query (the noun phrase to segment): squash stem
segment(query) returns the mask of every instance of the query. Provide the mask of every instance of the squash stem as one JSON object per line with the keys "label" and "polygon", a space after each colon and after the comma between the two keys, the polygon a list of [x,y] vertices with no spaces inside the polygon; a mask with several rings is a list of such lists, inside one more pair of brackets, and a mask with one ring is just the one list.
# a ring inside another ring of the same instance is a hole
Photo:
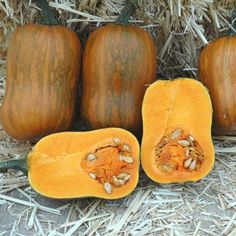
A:
{"label": "squash stem", "polygon": [[38,3],[42,11],[42,17],[41,24],[48,25],[58,25],[59,23],[59,22],[54,13],[49,6],[49,5],[47,1],[48,0],[37,0]]}
{"label": "squash stem", "polygon": [[138,1],[136,0],[126,0],[125,6],[124,7],[121,13],[116,22],[119,24],[126,24],[124,25],[128,24],[128,22],[130,18],[130,17],[134,12],[136,8],[138,5]]}
{"label": "squash stem", "polygon": [[235,9],[232,14],[231,19],[231,25],[227,32],[226,31],[226,35],[231,36],[235,36],[236,34],[236,9]]}
{"label": "squash stem", "polygon": [[6,172],[8,168],[9,169],[19,170],[22,171],[26,176],[28,172],[27,162],[27,158],[21,158],[23,159],[19,159],[5,160],[0,162],[0,172]]}

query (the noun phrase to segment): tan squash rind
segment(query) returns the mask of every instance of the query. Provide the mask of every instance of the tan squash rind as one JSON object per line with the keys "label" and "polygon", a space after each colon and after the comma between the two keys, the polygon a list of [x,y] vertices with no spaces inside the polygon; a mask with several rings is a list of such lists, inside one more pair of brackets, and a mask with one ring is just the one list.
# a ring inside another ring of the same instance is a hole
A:
{"label": "tan squash rind", "polygon": [[236,36],[227,36],[220,38],[216,39],[208,43],[204,48],[200,54],[199,59],[198,65],[199,79],[209,90],[212,102],[213,108],[213,133],[219,135],[236,135],[236,98],[235,94],[236,90],[236,73],[235,69],[236,65]]}
{"label": "tan squash rind", "polygon": [[88,39],[84,50],[82,72],[83,70],[83,88],[81,102],[81,118],[93,129],[112,127],[118,127],[126,129],[137,135],[140,131],[142,126],[141,121],[141,111],[142,101],[147,85],[156,80],[157,62],[156,49],[150,34],[139,27],[131,25],[109,24],[99,28],[92,33]]}
{"label": "tan squash rind", "polygon": [[76,101],[77,87],[80,71],[81,55],[81,48],[79,39],[73,31],[66,27],[56,25],[50,26],[38,24],[27,24],[17,28],[13,34],[10,41],[7,54],[6,75],[6,91],[4,99],[0,109],[0,115],[3,128],[12,138],[23,140],[29,140],[42,137],[49,134],[70,129],[74,117]]}

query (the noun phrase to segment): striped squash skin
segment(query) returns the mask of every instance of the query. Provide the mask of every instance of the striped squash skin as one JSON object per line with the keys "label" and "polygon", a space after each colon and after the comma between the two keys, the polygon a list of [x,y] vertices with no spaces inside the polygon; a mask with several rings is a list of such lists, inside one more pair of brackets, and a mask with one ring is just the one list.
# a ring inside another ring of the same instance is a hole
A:
{"label": "striped squash skin", "polygon": [[201,52],[199,59],[198,69],[199,75],[199,79],[209,90],[210,95],[212,100],[213,108],[213,133],[217,135],[236,135],[236,95],[235,97],[236,89],[236,36],[226,36],[221,38],[216,39],[208,43]]}
{"label": "striped squash skin", "polygon": [[17,28],[11,39],[8,50],[7,59],[7,70],[6,91],[3,103],[0,110],[1,120],[4,129],[11,137],[22,140],[38,138],[48,134],[69,129],[74,116],[77,87],[79,77],[81,58],[80,59],[81,49],[80,42],[75,33],[66,27],[60,26],[48,26],[37,24],[29,24]]}
{"label": "striped squash skin", "polygon": [[147,85],[155,81],[157,68],[156,57],[156,49],[153,41],[150,35],[142,29],[136,26],[128,25],[109,24],[98,29],[91,34],[88,40],[84,51],[83,60],[83,86],[81,102],[81,117],[92,129],[108,127],[120,127],[128,130],[136,134],[140,133],[141,125],[141,109],[142,101]]}

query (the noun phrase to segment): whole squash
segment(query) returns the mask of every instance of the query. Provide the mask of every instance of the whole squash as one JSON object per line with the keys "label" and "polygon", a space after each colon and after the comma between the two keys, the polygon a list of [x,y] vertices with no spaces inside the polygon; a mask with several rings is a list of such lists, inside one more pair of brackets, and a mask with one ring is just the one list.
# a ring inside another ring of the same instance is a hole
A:
{"label": "whole squash", "polygon": [[[9,44],[7,55],[6,74],[6,90],[4,100],[0,110],[1,120],[3,128],[11,137],[22,140],[38,138],[45,135],[58,131],[67,130],[71,125],[75,108],[76,94],[81,61],[80,56],[81,50],[79,39],[73,31],[65,27],[58,25],[53,25],[57,22],[51,20],[52,16],[46,18],[46,25],[40,24],[28,24],[18,27],[13,34]],[[42,5],[44,10],[46,6],[44,0]]]}
{"label": "whole squash", "polygon": [[149,33],[145,31],[141,28],[133,25],[125,24],[122,19],[119,23],[113,23],[99,28],[90,35],[86,44],[83,57],[82,70],[82,85],[81,112],[82,120],[86,123],[93,129],[107,127],[120,127],[128,130],[136,134],[140,133],[141,127],[141,106],[143,97],[146,89],[149,84],[155,81],[157,69],[156,51],[154,43]]}
{"label": "whole squash", "polygon": [[212,41],[205,46],[200,55],[199,60],[198,68],[199,74],[199,78],[208,89],[212,100],[213,106],[213,133],[220,135],[235,135],[236,133],[236,67],[236,36],[224,36],[226,37],[219,38]]}

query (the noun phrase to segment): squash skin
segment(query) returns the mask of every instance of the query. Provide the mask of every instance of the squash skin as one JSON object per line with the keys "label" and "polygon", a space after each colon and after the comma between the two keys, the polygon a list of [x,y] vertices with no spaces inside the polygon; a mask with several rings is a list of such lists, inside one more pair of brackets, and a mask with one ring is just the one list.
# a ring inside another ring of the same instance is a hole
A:
{"label": "squash skin", "polygon": [[[125,130],[117,128],[109,128],[92,131],[82,132],[63,132],[49,135],[40,140],[34,147],[28,156],[28,178],[31,185],[38,193],[44,196],[57,199],[69,199],[87,197],[94,197],[108,199],[116,199],[124,197],[131,193],[137,185],[139,177],[139,144],[136,138],[132,134]],[[82,162],[90,151],[111,143],[113,137],[118,137],[123,141],[128,143],[131,147],[134,160],[131,178],[129,180],[125,185],[113,189],[111,195],[105,192],[102,184],[98,183],[95,179],[91,178],[84,170],[82,166]]]}
{"label": "squash skin", "polygon": [[70,128],[74,114],[76,98],[77,87],[80,69],[80,58],[81,50],[80,41],[74,32],[67,28],[62,26],[49,26],[37,24],[28,24],[17,28],[11,39],[8,50],[7,57],[7,70],[6,93],[0,112],[1,120],[4,129],[12,138],[23,140],[30,140],[41,137],[54,132],[63,131]]}
{"label": "squash skin", "polygon": [[143,96],[147,85],[155,81],[157,69],[156,62],[156,50],[151,36],[141,28],[135,26],[129,25],[109,24],[98,29],[91,34],[86,44],[83,57],[83,86],[81,102],[81,115],[82,119],[90,128],[94,129],[108,127],[120,127],[128,130],[136,134],[140,132],[141,128],[141,108]]}
{"label": "squash skin", "polygon": [[236,99],[235,95],[236,89],[236,73],[235,69],[236,65],[236,36],[227,36],[212,41],[205,46],[200,55],[199,60],[198,68],[199,74],[199,78],[202,82],[209,90],[213,105],[213,133],[219,135],[236,135]]}
{"label": "squash skin", "polygon": [[[212,110],[211,101],[208,93],[204,86],[199,82],[195,80],[186,78],[181,78],[171,81],[158,81],[152,84],[147,90],[145,94],[142,108],[143,126],[143,136],[141,148],[141,160],[142,166],[146,174],[154,181],[160,183],[178,183],[191,181],[195,182],[203,178],[210,172],[214,165],[215,156],[214,155],[214,148],[211,136],[211,128]],[[181,167],[169,173],[163,173],[158,170],[155,161],[156,156],[155,151],[155,147],[167,133],[173,132],[173,128],[178,128],[189,131],[199,143],[204,153],[205,157],[200,169],[192,171],[188,171]]]}

